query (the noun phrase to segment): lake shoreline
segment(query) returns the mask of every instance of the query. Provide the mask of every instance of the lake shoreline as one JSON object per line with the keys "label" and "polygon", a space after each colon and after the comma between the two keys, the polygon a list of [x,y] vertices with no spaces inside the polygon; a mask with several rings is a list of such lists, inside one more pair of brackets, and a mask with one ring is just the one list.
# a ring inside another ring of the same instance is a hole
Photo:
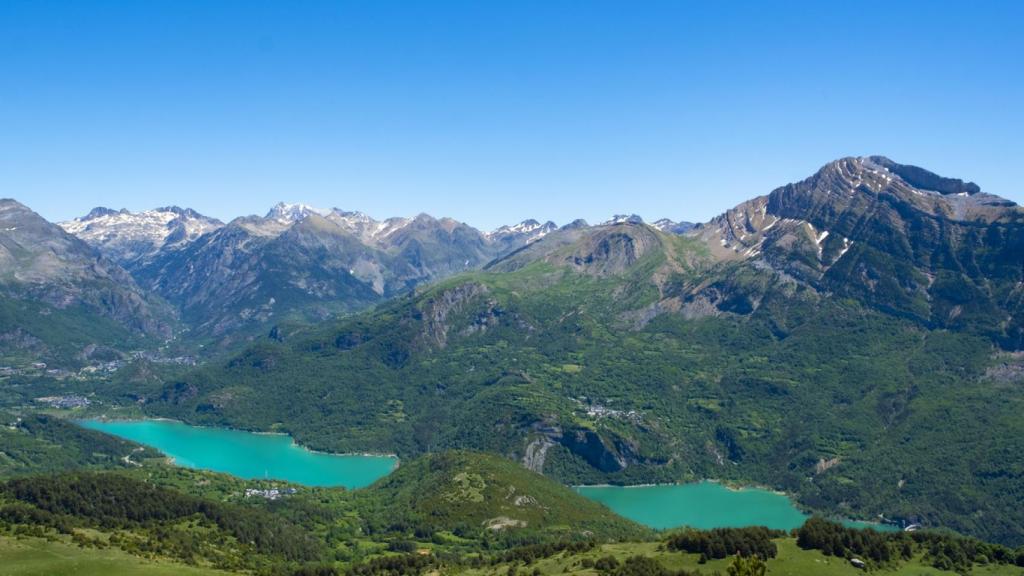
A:
{"label": "lake shoreline", "polygon": [[400,464],[398,456],[363,453],[333,453],[314,450],[300,444],[289,434],[281,432],[257,432],[228,427],[200,426],[168,418],[112,418],[105,416],[74,420],[77,425],[150,447],[159,451],[167,463],[175,466],[224,473],[246,480],[272,479],[313,487],[356,489],[363,488],[394,472]]}
{"label": "lake shoreline", "polygon": [[[570,486],[574,491],[586,497],[605,504],[621,515],[631,517],[629,512],[615,509],[606,499],[586,494],[591,490],[620,490],[627,492],[634,490],[641,491],[654,488],[668,489],[677,488],[698,490],[702,486],[714,486],[733,494],[770,495],[785,498],[792,509],[807,519],[820,513],[799,503],[791,494],[755,484],[741,484],[734,482],[708,478],[689,482],[636,484],[628,485],[604,484],[576,485]],[[867,528],[883,531],[892,531],[903,530],[899,524],[875,520],[866,520],[826,515],[827,519],[850,527]],[[632,518],[636,521],[658,530],[668,530],[690,525],[683,523],[677,525],[660,527]],[[672,502],[664,504],[670,507]]]}
{"label": "lake shoreline", "polygon": [[229,426],[216,426],[201,424],[193,424],[182,420],[164,417],[112,417],[105,415],[95,417],[72,419],[71,421],[77,424],[87,421],[116,422],[144,422],[148,421],[180,424],[194,428],[201,428],[215,430],[224,430],[269,436],[289,436],[296,447],[311,453],[339,457],[353,456],[358,457],[370,457],[391,458],[400,461],[399,456],[395,453],[361,452],[349,452],[337,453],[313,449],[298,443],[290,433],[286,432],[251,430]]}

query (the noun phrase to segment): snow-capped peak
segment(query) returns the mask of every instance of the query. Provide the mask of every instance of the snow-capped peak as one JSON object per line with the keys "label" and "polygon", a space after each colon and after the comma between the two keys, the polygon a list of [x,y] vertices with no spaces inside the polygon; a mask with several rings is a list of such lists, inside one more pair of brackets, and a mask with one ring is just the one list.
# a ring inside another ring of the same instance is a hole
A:
{"label": "snow-capped peak", "polygon": [[553,231],[559,228],[554,222],[549,221],[543,224],[533,219],[528,219],[514,225],[504,225],[484,235],[489,239],[496,240],[513,237],[523,237],[527,243],[535,241],[543,237]]}
{"label": "snow-capped peak", "polygon": [[[689,222],[677,222],[666,218],[662,218],[651,223],[651,226],[661,231],[674,234],[681,234],[689,230],[695,226]],[[634,214],[628,215],[618,214],[599,225],[611,225],[624,223],[639,224],[646,223],[641,216]]]}
{"label": "snow-capped peak", "polygon": [[329,211],[312,207],[308,205],[299,203],[290,203],[280,202],[271,208],[265,217],[267,219],[275,220],[282,223],[288,223],[300,221],[313,214],[324,216],[328,215]]}
{"label": "snow-capped peak", "polygon": [[655,228],[661,231],[674,234],[681,234],[693,228],[694,224],[687,221],[677,222],[666,218],[662,218],[650,224]]}
{"label": "snow-capped peak", "polygon": [[624,223],[642,224],[644,221],[641,217],[635,214],[629,215],[616,214],[611,219],[601,223],[600,225],[608,225]]}
{"label": "snow-capped peak", "polygon": [[114,210],[107,208],[94,208],[88,215],[58,224],[66,231],[78,237],[117,261],[127,263],[151,255],[162,248],[183,245],[208,232],[215,230],[223,225],[219,220],[204,216],[193,210],[172,206],[133,213],[126,209]]}

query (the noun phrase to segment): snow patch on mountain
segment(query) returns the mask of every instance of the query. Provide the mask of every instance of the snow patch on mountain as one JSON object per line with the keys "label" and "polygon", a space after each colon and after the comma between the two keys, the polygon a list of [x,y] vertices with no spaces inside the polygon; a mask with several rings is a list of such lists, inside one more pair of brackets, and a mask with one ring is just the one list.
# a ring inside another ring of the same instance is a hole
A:
{"label": "snow patch on mountain", "polygon": [[650,224],[655,228],[663,232],[674,234],[682,234],[694,228],[695,224],[683,221],[677,222],[666,218],[662,218]]}
{"label": "snow patch on mountain", "polygon": [[527,244],[538,240],[559,228],[554,222],[549,221],[543,224],[533,219],[529,219],[513,225],[505,225],[485,234],[485,237],[492,242],[499,242],[511,240],[516,240],[524,244]]}
{"label": "snow patch on mountain", "polygon": [[314,214],[322,216],[330,215],[330,211],[324,210],[300,203],[291,203],[279,202],[269,210],[265,217],[266,219],[273,220],[283,223],[293,223],[304,219],[309,216]]}
{"label": "snow patch on mountain", "polygon": [[[674,234],[682,234],[693,228],[695,224],[688,222],[677,222],[666,218],[662,218],[650,224],[653,227],[663,232]],[[599,225],[603,226],[626,223],[637,224],[644,224],[645,220],[641,216],[634,214],[627,215],[623,214],[617,214],[610,219],[605,221]]]}
{"label": "snow patch on mountain", "polygon": [[207,217],[193,210],[171,206],[134,213],[126,209],[116,210],[100,207],[94,209],[85,216],[58,224],[67,232],[81,239],[114,260],[126,264],[146,258],[161,250],[172,249],[185,245],[202,235],[220,228],[224,224],[216,219]]}
{"label": "snow patch on mountain", "polygon": [[326,216],[328,220],[336,224],[343,229],[355,235],[365,242],[373,244],[382,242],[392,234],[408,226],[413,220],[409,218],[395,217],[379,221],[361,212],[355,211],[345,211],[334,207]]}
{"label": "snow patch on mountain", "polygon": [[616,214],[610,219],[599,224],[602,226],[611,225],[624,223],[643,224],[644,222],[643,218],[635,214],[628,215],[620,214]]}

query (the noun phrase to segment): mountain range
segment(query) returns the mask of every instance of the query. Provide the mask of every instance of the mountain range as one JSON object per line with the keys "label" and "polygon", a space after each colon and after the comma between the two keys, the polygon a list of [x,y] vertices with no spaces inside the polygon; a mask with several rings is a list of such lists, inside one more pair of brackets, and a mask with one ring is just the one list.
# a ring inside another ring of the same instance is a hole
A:
{"label": "mountain range", "polygon": [[768,485],[794,494],[803,506],[848,517],[897,519],[1019,544],[1024,522],[1017,496],[1024,487],[1021,411],[1024,397],[1024,209],[969,183],[875,156],[840,158],[800,182],[786,184],[698,225],[620,215],[593,227],[579,220],[564,226],[530,220],[486,233],[454,220],[423,215],[378,221],[356,212],[280,204],[265,214],[222,223],[176,207],[135,214],[101,209],[57,227],[14,201],[4,201],[0,234],[4,266],[0,349],[11,362],[38,359],[78,366],[90,363],[86,349],[124,350],[187,342],[210,351],[202,366],[128,387],[106,386],[105,399],[194,423],[289,432],[304,446],[339,452],[397,452],[403,459],[450,448],[497,452],[562,483],[650,483],[715,478]]}
{"label": "mountain range", "polygon": [[[226,224],[192,210],[171,206],[136,213],[99,207],[79,218],[51,226],[23,205],[7,200],[9,226],[0,231],[7,245],[22,242],[26,230],[33,227],[37,236],[29,242],[38,246],[48,244],[56,260],[45,265],[51,276],[33,276],[37,293],[46,290],[62,293],[61,308],[74,307],[93,311],[129,333],[166,337],[183,329],[195,340],[214,340],[220,349],[264,331],[268,323],[321,320],[334,314],[358,311],[420,284],[479,267],[559,229],[554,223],[529,220],[486,233],[449,218],[437,219],[427,215],[378,221],[359,212],[317,209],[306,205],[278,203],[264,216],[239,217]],[[8,333],[3,346],[12,358],[34,346],[34,357],[60,363],[81,363],[74,355],[58,354],[36,334]],[[74,296],[58,285],[75,277],[79,284],[113,278],[125,291],[113,298],[80,289]],[[44,267],[40,261],[9,260],[8,272],[20,277],[30,276]],[[83,271],[78,259],[102,260],[102,269]],[[125,339],[107,336],[96,340],[105,345]],[[676,223],[660,220],[662,226],[679,227]],[[88,347],[87,336],[75,346]],[[103,310],[89,303],[103,300]],[[85,278],[86,273],[95,271],[97,278]]]}

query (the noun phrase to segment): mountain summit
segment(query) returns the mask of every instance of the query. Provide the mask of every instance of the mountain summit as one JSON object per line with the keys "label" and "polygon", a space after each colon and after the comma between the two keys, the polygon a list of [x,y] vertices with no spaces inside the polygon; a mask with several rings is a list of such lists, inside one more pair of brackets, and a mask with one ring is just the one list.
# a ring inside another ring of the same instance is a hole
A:
{"label": "mountain summit", "polygon": [[179,249],[204,234],[217,229],[224,224],[218,220],[204,216],[193,210],[171,206],[135,213],[122,209],[118,211],[101,207],[95,208],[86,216],[60,223],[61,227],[99,250],[105,255],[129,269],[135,269],[143,266],[159,252]]}
{"label": "mountain summit", "polygon": [[692,231],[718,259],[757,262],[821,290],[862,299],[894,313],[918,319],[928,325],[980,329],[1012,348],[1024,347],[1024,262],[1024,211],[1013,202],[982,192],[976,184],[940,176],[918,167],[899,164],[881,156],[844,158],[827,164],[813,176],[744,203]]}
{"label": "mountain summit", "polygon": [[290,223],[302,220],[311,215],[326,215],[328,211],[312,207],[308,205],[299,203],[292,204],[292,203],[279,202],[270,209],[264,218],[270,220],[275,220],[284,223]]}

